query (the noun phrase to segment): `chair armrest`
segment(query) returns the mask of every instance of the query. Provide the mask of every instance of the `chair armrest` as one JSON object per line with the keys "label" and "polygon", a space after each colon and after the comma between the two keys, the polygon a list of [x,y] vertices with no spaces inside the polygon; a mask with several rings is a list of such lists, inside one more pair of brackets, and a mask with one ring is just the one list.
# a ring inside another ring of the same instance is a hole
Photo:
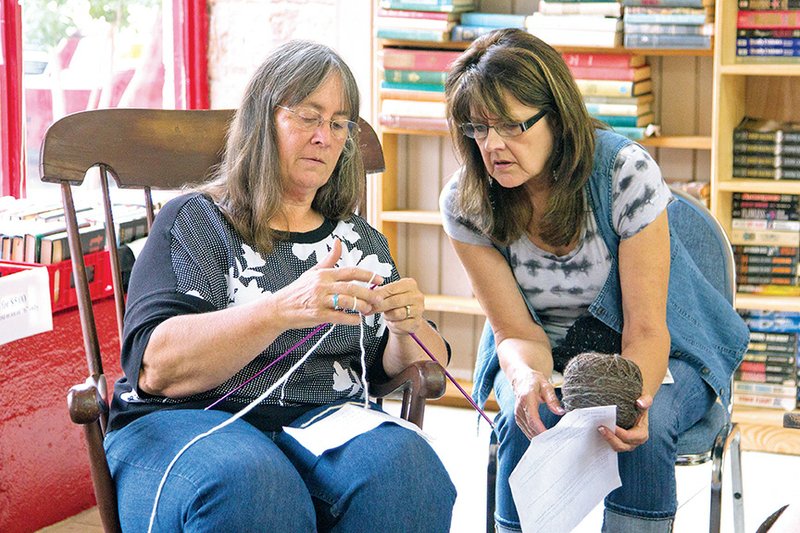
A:
{"label": "chair armrest", "polygon": [[105,400],[101,395],[99,391],[99,387],[95,378],[90,377],[82,384],[76,385],[70,388],[67,395],[67,401],[70,418],[74,423],[84,425],[93,423],[99,421],[101,416],[108,412],[108,406]]}
{"label": "chair armrest", "polygon": [[446,384],[444,371],[438,363],[431,361],[416,361],[407,367],[401,372],[385,383],[371,384],[371,394],[377,397],[384,397],[401,390],[412,390],[415,397],[427,399],[438,399],[444,395]]}

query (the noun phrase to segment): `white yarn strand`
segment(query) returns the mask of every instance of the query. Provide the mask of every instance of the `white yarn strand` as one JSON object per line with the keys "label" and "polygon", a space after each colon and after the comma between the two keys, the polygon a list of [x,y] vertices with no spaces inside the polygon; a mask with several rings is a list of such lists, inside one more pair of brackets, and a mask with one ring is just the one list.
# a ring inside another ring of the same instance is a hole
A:
{"label": "white yarn strand", "polygon": [[362,377],[362,381],[364,393],[364,408],[369,410],[369,387],[367,379],[366,356],[364,344],[364,319],[363,315],[360,315],[360,345],[361,355]]}
{"label": "white yarn strand", "polygon": [[152,533],[159,499],[169,473],[181,455],[195,443],[239,419],[253,409],[279,386],[282,384],[297,370],[331,333],[335,327],[333,324],[330,329],[317,341],[303,357],[299,360],[280,378],[263,393],[249,404],[226,420],[209,430],[195,437],[184,446],[175,456],[169,464],[163,475],[158,487],[154,500],[148,528],[148,533]]}

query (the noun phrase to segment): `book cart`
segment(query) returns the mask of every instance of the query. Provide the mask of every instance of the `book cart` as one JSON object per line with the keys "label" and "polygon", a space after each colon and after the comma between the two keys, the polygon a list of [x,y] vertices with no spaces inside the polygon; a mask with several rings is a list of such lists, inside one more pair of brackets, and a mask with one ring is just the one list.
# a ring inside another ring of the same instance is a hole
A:
{"label": "book cart", "polygon": [[[446,127],[431,121],[417,125],[383,124],[379,121],[383,100],[400,99],[403,92],[381,89],[379,79],[374,86],[377,117],[373,121],[379,132],[386,160],[386,172],[371,176],[368,182],[368,220],[386,235],[401,273],[415,278],[426,295],[426,310],[450,341],[454,351],[449,370],[469,391],[477,343],[485,318],[478,302],[472,295],[468,280],[444,236],[438,210],[438,192],[458,165]],[[791,85],[789,81],[800,82],[800,65],[742,65],[734,63],[734,50],[736,5],[717,0],[714,44],[710,50],[635,48],[555,47],[563,52],[633,54],[645,56],[656,62],[660,77],[656,89],[662,93],[660,106],[656,103],[656,121],[661,124],[661,135],[638,140],[653,153],[667,177],[684,173],[710,181],[712,210],[729,231],[731,193],[735,190],[800,192],[800,182],[731,181],[731,131],[744,115],[747,79],[766,79],[770,91],[776,86],[795,95],[795,105],[787,105],[783,112],[799,117],[800,84]],[[734,408],[734,417],[743,427],[743,449],[800,454],[800,445],[781,436],[783,411],[759,408]],[[374,45],[377,66],[385,49],[403,48],[460,52],[469,47],[470,42],[431,42],[376,38]],[[800,299],[738,295],[737,308],[800,310]],[[407,91],[405,98],[444,105],[441,92]],[[466,405],[456,390],[449,387],[442,403]],[[513,2],[493,2],[485,11],[513,11]],[[766,92],[751,94],[754,101],[766,106]],[[697,120],[696,115],[708,115],[713,106],[710,120]],[[689,110],[686,114],[675,113],[672,106]]]}
{"label": "book cart", "polygon": [[[761,179],[734,177],[734,130],[745,116],[763,117],[783,122],[800,122],[800,58],[740,60],[736,51],[738,7],[736,2],[717,1],[716,17],[714,64],[713,117],[711,156],[711,209],[730,236],[734,230],[732,219],[736,218],[732,208],[735,197],[740,197],[744,194],[781,195],[800,195],[800,179]],[[800,444],[794,431],[783,427],[784,410],[745,406],[734,402],[734,420],[741,424],[743,449],[795,454],[800,454]],[[739,310],[800,311],[800,296],[785,294],[761,294],[740,291],[736,295],[736,306]]]}

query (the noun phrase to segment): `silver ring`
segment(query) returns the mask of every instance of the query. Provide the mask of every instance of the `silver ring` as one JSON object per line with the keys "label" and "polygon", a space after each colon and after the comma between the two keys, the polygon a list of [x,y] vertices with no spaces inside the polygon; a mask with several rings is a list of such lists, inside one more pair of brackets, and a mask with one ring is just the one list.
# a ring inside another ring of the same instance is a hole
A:
{"label": "silver ring", "polygon": [[405,319],[407,319],[412,318],[411,311],[411,307],[410,305],[406,305],[405,308],[406,314]]}
{"label": "silver ring", "polygon": [[354,301],[353,306],[351,310],[354,311],[358,310],[357,309],[358,300],[357,297],[354,296]]}
{"label": "silver ring", "polygon": [[333,309],[336,310],[341,310],[341,308],[339,305],[339,295],[338,293],[333,295]]}

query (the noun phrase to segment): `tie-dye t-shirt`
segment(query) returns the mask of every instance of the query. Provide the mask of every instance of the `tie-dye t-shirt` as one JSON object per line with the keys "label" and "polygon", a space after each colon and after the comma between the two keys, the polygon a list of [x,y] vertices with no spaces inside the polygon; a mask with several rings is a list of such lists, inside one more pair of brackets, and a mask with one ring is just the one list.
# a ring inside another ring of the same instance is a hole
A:
{"label": "tie-dye t-shirt", "polygon": [[[313,330],[309,328],[286,331],[251,362],[230,379],[212,390],[179,400],[148,396],[132,385],[137,383],[144,350],[154,328],[168,318],[181,314],[209,312],[239,305],[287,286],[329,253],[335,237],[342,241],[342,256],[337,266],[357,266],[375,272],[389,282],[399,278],[384,237],[357,215],[338,223],[328,220],[311,232],[286,234],[269,254],[262,254],[244,241],[210,200],[200,194],[189,194],[169,201],[159,213],[146,245],[136,262],[129,288],[122,355],[125,377],[116,384],[111,416],[111,429],[119,428],[136,418],[160,408],[204,408],[249,379]],[[360,326],[338,325],[302,366],[245,418],[264,430],[275,430],[315,406],[349,398],[363,399],[360,336]],[[216,408],[236,412],[259,396],[288,371],[328,329],[329,325],[285,358],[232,395]],[[385,379],[381,359],[388,333],[382,314],[363,317],[365,350],[369,378]]]}
{"label": "tie-dye t-shirt", "polygon": [[[527,300],[536,311],[553,345],[559,344],[574,321],[585,313],[607,279],[611,265],[611,256],[605,242],[599,233],[591,204],[587,205],[586,216],[578,244],[567,255],[557,256],[538,247],[525,235],[510,245],[511,266],[516,279]],[[666,207],[673,196],[662,177],[660,170],[647,151],[637,144],[631,144],[620,150],[616,160],[612,179],[613,195],[613,227],[622,240],[630,238],[653,221]],[[454,239],[470,244],[492,246],[491,240],[478,232],[457,213],[454,200],[456,192],[455,176],[444,188],[440,201],[445,232]]]}

